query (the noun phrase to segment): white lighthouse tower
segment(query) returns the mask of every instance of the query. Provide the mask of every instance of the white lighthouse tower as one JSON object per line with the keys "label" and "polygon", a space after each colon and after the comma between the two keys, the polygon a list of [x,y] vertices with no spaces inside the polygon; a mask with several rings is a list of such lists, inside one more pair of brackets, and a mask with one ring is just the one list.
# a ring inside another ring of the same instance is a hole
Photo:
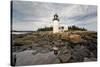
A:
{"label": "white lighthouse tower", "polygon": [[58,33],[59,31],[59,21],[58,16],[59,15],[55,14],[53,20],[53,33]]}

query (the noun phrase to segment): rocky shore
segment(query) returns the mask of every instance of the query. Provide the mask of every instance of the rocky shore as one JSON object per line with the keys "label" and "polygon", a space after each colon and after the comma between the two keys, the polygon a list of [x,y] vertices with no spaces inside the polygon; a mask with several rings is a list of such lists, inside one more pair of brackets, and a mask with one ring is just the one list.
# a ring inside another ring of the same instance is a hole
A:
{"label": "rocky shore", "polygon": [[[15,65],[31,65],[35,64],[33,65],[40,64],[48,64],[63,63],[67,63],[80,62],[97,61],[97,32],[89,31],[69,31],[61,33],[53,34],[54,33],[47,31],[49,32],[39,32],[23,34],[12,34],[12,57],[15,58],[16,58],[16,63]],[[58,49],[58,53],[56,56],[54,53],[53,47],[56,46]],[[13,59],[12,59],[13,61],[15,60]],[[16,57],[15,56],[16,54]]]}

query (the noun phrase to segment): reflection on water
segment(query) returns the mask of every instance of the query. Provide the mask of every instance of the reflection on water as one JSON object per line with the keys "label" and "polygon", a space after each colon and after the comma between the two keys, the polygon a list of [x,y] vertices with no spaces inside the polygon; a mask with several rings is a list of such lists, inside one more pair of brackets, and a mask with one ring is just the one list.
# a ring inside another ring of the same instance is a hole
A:
{"label": "reflection on water", "polygon": [[[15,54],[16,54],[16,63],[14,63],[15,65],[16,66],[29,65],[44,64],[47,64],[54,63],[57,58],[54,54],[54,52],[52,51],[46,53],[42,53],[38,52],[36,53],[36,50],[26,50],[24,51],[15,53],[17,52],[12,53]],[[35,54],[33,54],[34,52]],[[13,58],[13,60],[14,60],[14,59]]]}

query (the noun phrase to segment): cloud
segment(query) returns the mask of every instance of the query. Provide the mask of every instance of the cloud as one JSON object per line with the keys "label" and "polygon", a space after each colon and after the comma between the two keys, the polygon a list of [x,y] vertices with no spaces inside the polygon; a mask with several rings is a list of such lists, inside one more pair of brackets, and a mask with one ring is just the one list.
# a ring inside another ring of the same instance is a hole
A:
{"label": "cloud", "polygon": [[[24,1],[13,1],[13,29],[16,30],[37,30],[39,28],[47,26],[51,26],[52,24],[53,15],[56,13],[59,15],[60,23],[60,24],[64,26],[75,25],[79,26],[84,27],[90,30],[95,30],[96,32],[97,28],[97,6],[91,5],[84,5],[70,4],[54,3],[46,3],[40,2]],[[89,27],[91,26],[92,28]]]}

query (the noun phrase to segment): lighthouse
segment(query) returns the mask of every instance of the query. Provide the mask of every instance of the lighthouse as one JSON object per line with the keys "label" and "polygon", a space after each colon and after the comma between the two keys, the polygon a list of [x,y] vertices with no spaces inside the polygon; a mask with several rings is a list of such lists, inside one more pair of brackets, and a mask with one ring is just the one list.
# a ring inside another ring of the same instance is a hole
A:
{"label": "lighthouse", "polygon": [[57,14],[55,14],[53,20],[53,33],[58,33],[59,31],[59,18]]}

